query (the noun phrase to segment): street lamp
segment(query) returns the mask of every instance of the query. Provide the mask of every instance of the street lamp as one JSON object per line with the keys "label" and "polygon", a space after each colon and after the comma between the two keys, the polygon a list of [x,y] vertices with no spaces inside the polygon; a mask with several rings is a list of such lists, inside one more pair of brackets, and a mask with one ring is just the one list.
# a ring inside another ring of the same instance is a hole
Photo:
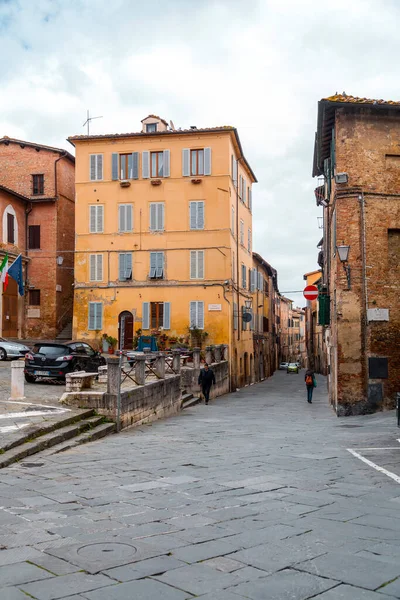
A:
{"label": "street lamp", "polygon": [[344,270],[346,274],[348,288],[346,289],[350,290],[351,288],[350,270],[350,266],[347,264],[350,247],[351,246],[347,245],[341,244],[343,245],[337,246],[337,250],[339,257],[340,260],[343,266]]}
{"label": "street lamp", "polygon": [[249,310],[250,308],[251,310],[252,301],[251,299],[247,299],[246,301],[245,299],[245,308]]}

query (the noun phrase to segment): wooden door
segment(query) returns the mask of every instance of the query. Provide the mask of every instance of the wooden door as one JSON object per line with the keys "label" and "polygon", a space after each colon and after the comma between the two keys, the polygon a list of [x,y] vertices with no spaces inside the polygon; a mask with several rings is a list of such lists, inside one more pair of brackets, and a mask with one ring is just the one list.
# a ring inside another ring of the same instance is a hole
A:
{"label": "wooden door", "polygon": [[2,324],[2,335],[6,338],[16,338],[18,334],[18,293],[17,282],[10,277],[7,289],[3,294],[2,299],[2,309],[3,313]]}
{"label": "wooden door", "polygon": [[121,325],[122,317],[124,317],[124,343],[122,349],[129,350],[133,348],[133,317],[132,313],[128,311],[125,311],[119,314],[119,334],[118,347],[120,347]]}

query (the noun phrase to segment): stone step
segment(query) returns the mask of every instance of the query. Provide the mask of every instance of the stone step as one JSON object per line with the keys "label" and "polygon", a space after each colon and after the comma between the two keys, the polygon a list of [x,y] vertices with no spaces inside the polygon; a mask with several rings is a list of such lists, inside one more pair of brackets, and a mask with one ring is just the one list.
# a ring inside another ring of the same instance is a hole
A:
{"label": "stone step", "polygon": [[181,408],[184,409],[189,408],[201,402],[201,398],[197,397],[194,397],[193,394],[186,394],[182,397],[182,401]]}
{"label": "stone step", "polygon": [[83,433],[72,439],[57,445],[55,447],[48,450],[43,453],[44,456],[57,454],[76,447],[83,444],[100,439],[116,431],[116,423],[103,422],[98,426]]}
{"label": "stone step", "polygon": [[0,455],[0,468],[6,467],[15,462],[32,455],[76,437],[85,432],[93,430],[104,422],[104,417],[98,416],[93,416],[86,419],[82,419],[71,425],[61,427],[51,432],[40,435],[33,439],[26,440],[26,442],[11,449],[6,451]]}

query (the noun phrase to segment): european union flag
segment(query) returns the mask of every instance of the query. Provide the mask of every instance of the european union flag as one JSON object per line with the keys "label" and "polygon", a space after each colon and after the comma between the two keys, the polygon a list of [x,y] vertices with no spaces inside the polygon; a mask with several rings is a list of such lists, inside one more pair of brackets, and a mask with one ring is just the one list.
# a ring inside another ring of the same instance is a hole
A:
{"label": "european union flag", "polygon": [[17,282],[18,286],[19,295],[23,296],[24,294],[23,272],[22,265],[22,255],[20,254],[15,260],[8,270],[8,275],[14,279]]}

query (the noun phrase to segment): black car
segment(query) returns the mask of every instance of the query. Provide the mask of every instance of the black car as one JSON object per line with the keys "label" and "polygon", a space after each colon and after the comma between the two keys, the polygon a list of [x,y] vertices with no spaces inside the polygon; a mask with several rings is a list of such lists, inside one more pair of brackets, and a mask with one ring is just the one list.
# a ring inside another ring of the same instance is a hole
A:
{"label": "black car", "polygon": [[25,357],[25,378],[27,382],[34,383],[37,378],[65,379],[65,375],[71,372],[81,371],[92,372],[97,372],[99,366],[106,364],[105,358],[86,343],[82,342],[72,342],[67,344],[55,343],[37,343],[29,353]]}

